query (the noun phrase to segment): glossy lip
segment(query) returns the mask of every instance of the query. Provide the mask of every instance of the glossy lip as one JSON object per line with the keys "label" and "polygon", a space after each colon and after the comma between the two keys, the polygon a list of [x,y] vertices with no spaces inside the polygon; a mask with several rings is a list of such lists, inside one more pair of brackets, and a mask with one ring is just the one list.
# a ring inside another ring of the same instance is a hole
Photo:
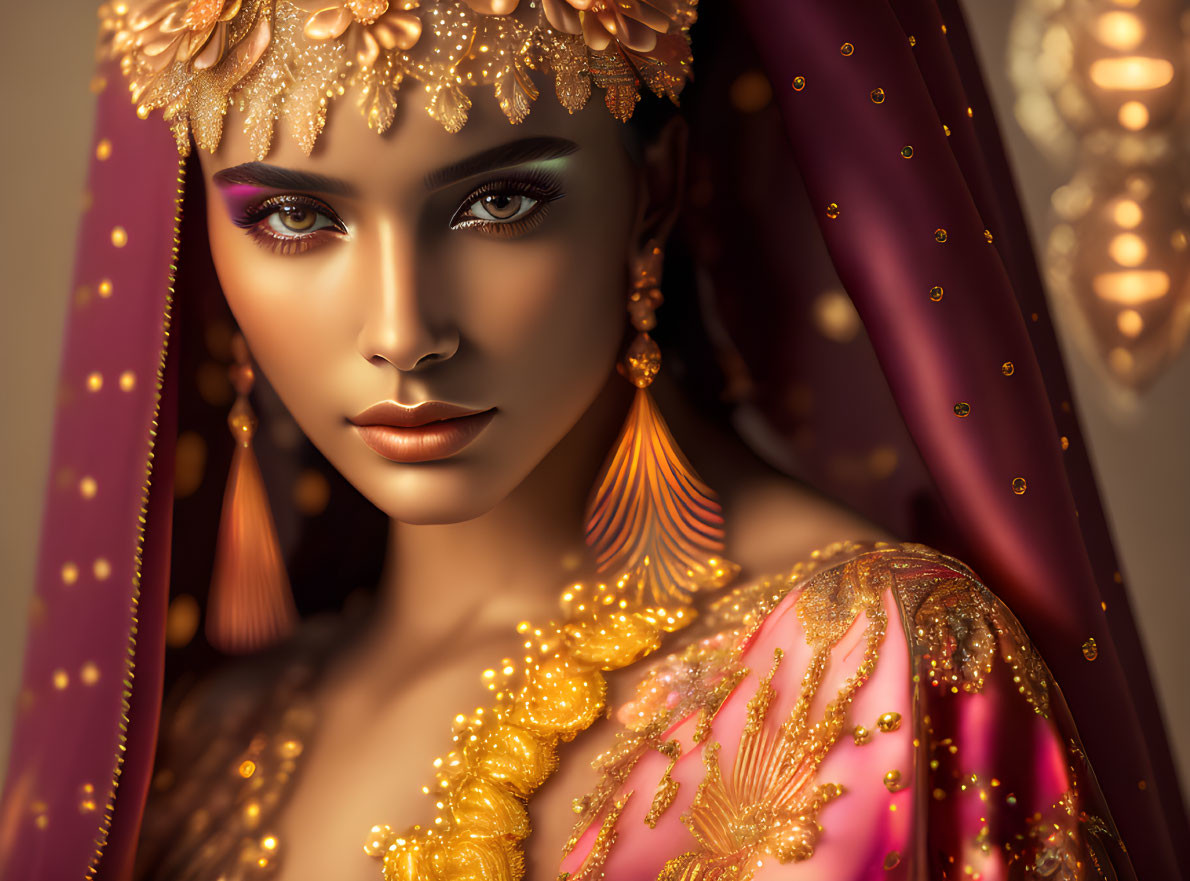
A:
{"label": "glossy lip", "polygon": [[410,463],[431,461],[448,457],[460,451],[472,442],[490,422],[496,412],[495,408],[479,411],[444,402],[430,401],[411,407],[387,401],[373,405],[350,419],[364,443],[381,456],[392,461]]}

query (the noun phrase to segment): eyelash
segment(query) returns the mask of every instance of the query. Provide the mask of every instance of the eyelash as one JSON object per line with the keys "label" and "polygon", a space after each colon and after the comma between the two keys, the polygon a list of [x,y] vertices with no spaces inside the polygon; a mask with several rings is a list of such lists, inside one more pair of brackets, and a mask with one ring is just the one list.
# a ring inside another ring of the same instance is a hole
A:
{"label": "eyelash", "polygon": [[[453,230],[477,229],[487,234],[507,238],[515,238],[532,230],[544,220],[548,205],[563,196],[557,178],[552,174],[539,170],[528,170],[485,183],[470,192],[453,214],[448,226]],[[285,194],[267,198],[248,207],[233,222],[263,247],[285,256],[304,253],[316,246],[324,237],[326,231],[341,235],[347,234],[347,227],[327,203],[308,196],[293,194]],[[525,215],[506,221],[488,220],[471,214],[471,207],[484,197],[497,194],[532,199],[534,203]],[[280,210],[287,207],[304,208],[316,214],[315,223],[324,218],[327,224],[308,233],[279,234],[269,229],[268,220]]]}
{"label": "eyelash", "polygon": [[[234,223],[245,230],[252,239],[262,246],[282,255],[292,255],[304,253],[317,245],[324,237],[323,233],[328,229],[333,229],[338,234],[347,234],[347,229],[334,211],[325,202],[306,196],[290,194],[270,197],[247,208],[240,217],[233,219]],[[304,234],[281,235],[270,230],[266,221],[281,209],[287,207],[304,208],[315,213],[317,222],[319,218],[325,218],[330,224]]]}
{"label": "eyelash", "polygon": [[[483,184],[469,194],[452,217],[449,225],[451,229],[478,229],[488,234],[508,238],[518,237],[537,227],[545,218],[548,205],[563,196],[559,181],[555,175],[541,170],[528,170]],[[496,194],[529,198],[535,203],[526,214],[513,220],[495,221],[478,217],[470,213],[472,205],[487,196]]]}

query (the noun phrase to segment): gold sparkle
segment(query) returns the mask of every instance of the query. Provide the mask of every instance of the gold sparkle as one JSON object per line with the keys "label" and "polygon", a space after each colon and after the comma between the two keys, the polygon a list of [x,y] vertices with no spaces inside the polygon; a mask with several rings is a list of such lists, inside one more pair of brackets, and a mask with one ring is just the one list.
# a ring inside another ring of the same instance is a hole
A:
{"label": "gold sparkle", "polygon": [[126,229],[122,226],[115,226],[111,231],[111,243],[118,248],[122,248],[128,243],[128,235]]}
{"label": "gold sparkle", "polygon": [[67,688],[69,684],[69,675],[65,669],[59,668],[52,673],[52,683],[54,688],[58,690],[63,690]]}
{"label": "gold sparkle", "polygon": [[104,161],[111,157],[113,147],[111,142],[108,138],[103,138],[97,144],[95,152],[96,158],[101,161]]}
{"label": "gold sparkle", "polygon": [[301,755],[303,751],[303,745],[301,741],[294,739],[288,739],[277,746],[277,752],[280,757],[286,759],[294,759]]}
{"label": "gold sparkle", "polygon": [[77,581],[79,574],[78,567],[73,563],[65,563],[61,569],[61,577],[63,582],[68,585],[73,584]]}
{"label": "gold sparkle", "polygon": [[86,379],[86,385],[89,391],[96,392],[102,388],[103,384],[103,379],[102,374],[96,371],[89,374]]}
{"label": "gold sparkle", "polygon": [[110,279],[103,279],[98,286],[98,293],[101,298],[110,298],[113,290],[113,286]]}
{"label": "gold sparkle", "polygon": [[100,581],[105,580],[111,575],[111,565],[107,559],[100,557],[95,560],[93,564],[93,574],[96,579]]}
{"label": "gold sparkle", "polygon": [[79,483],[79,493],[85,499],[90,499],[96,496],[98,489],[97,481],[92,476],[84,476]]}
{"label": "gold sparkle", "polygon": [[135,374],[131,371],[124,371],[119,378],[119,386],[122,391],[131,391],[135,386]]}
{"label": "gold sparkle", "polygon": [[100,673],[98,666],[93,661],[88,661],[81,666],[80,673],[80,678],[84,685],[93,685],[99,681]]}

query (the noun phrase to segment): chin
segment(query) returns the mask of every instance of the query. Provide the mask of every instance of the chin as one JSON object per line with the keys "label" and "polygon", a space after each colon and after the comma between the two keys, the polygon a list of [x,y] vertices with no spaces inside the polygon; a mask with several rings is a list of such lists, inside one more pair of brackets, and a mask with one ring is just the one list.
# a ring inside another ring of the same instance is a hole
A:
{"label": "chin", "polygon": [[391,519],[414,525],[451,524],[475,519],[496,507],[515,487],[504,474],[501,480],[475,473],[480,469],[449,459],[437,462],[408,465],[390,465],[384,462],[379,469],[369,468],[369,473],[359,480],[348,477],[352,484],[374,505]]}

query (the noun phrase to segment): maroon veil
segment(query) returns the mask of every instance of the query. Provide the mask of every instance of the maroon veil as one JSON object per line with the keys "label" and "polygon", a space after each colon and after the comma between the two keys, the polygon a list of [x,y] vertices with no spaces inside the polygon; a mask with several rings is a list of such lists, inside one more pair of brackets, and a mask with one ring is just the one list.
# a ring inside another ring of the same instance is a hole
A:
{"label": "maroon veil", "polygon": [[[825,492],[844,500],[906,540],[924,542],[966,561],[1015,612],[1058,680],[1139,878],[1176,878],[1190,861],[1190,832],[1160,713],[1115,557],[1011,175],[958,5],[948,0],[704,0],[704,21],[696,27],[696,89],[688,105],[692,129],[691,185],[685,246],[746,436],[775,461]],[[90,172],[91,207],[81,226],[74,281],[96,293],[69,318],[24,677],[0,817],[0,879],[127,878],[152,768],[164,679],[166,609],[172,581],[187,576],[171,541],[178,420],[188,418],[187,342],[203,332],[189,295],[206,283],[200,195],[161,120],[137,120],[114,65],[107,64],[94,138],[111,146],[96,153]],[[863,323],[851,334],[833,292],[846,293]],[[714,59],[702,59],[697,47],[714,43]]]}

